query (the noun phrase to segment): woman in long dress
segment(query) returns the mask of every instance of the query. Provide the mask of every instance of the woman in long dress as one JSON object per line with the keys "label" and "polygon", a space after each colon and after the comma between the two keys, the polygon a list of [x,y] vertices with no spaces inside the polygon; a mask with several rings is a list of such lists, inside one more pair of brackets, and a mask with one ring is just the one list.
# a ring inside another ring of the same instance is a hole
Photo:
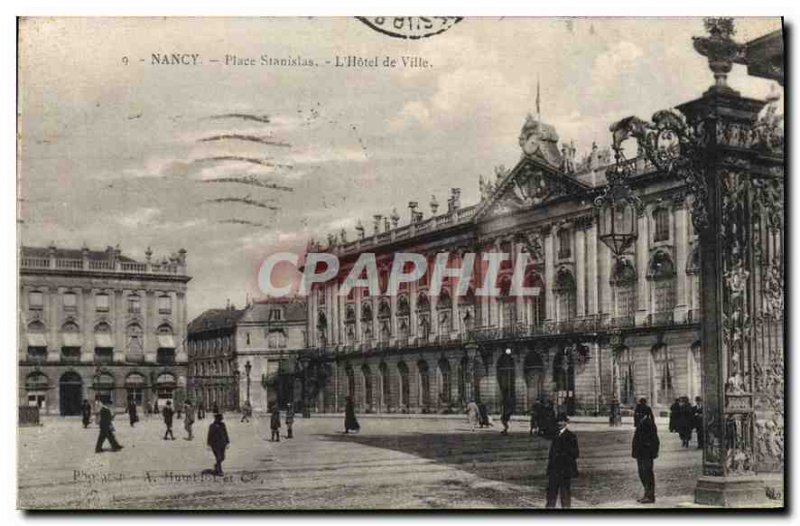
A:
{"label": "woman in long dress", "polygon": [[347,433],[352,430],[353,431],[359,431],[360,427],[355,415],[355,411],[353,402],[351,397],[345,397],[346,404],[345,411],[345,420],[344,424],[345,430],[344,432]]}
{"label": "woman in long dress", "polygon": [[480,410],[478,406],[474,401],[470,401],[467,406],[466,411],[468,420],[471,425],[473,432],[477,424],[478,426],[480,422]]}

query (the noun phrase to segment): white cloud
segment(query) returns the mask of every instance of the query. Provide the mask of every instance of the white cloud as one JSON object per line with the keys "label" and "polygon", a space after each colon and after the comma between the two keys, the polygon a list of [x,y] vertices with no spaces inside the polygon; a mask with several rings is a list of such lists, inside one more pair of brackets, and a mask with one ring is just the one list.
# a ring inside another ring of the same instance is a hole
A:
{"label": "white cloud", "polygon": [[136,228],[142,225],[150,222],[161,214],[161,210],[156,208],[144,207],[133,211],[133,212],[115,218],[117,223],[125,227],[132,228]]}
{"label": "white cloud", "polygon": [[622,41],[617,43],[603,53],[597,56],[594,61],[590,76],[592,89],[597,93],[613,90],[616,84],[626,79],[626,73],[635,67],[643,55],[642,49],[631,42]]}

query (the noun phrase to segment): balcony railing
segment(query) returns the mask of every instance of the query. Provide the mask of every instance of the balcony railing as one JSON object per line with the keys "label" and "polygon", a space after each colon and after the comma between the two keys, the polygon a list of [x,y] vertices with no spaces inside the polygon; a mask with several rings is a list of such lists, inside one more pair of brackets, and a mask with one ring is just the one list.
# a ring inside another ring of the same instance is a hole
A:
{"label": "balcony railing", "polygon": [[670,325],[674,324],[674,311],[668,311],[664,312],[653,313],[648,316],[649,325],[656,326],[666,325]]}
{"label": "balcony railing", "polygon": [[71,258],[57,258],[21,257],[20,262],[20,269],[47,269],[70,270],[85,270],[107,272],[169,274],[181,275],[185,273],[183,266],[175,263],[157,263],[151,264],[136,262],[126,262],[107,260],[95,260]]}

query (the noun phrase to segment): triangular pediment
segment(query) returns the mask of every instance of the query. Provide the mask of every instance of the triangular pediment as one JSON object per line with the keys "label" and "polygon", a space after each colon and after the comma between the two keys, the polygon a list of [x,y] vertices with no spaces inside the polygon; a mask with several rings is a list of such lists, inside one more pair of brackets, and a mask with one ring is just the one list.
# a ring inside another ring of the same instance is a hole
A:
{"label": "triangular pediment", "polygon": [[503,215],[544,205],[555,200],[570,196],[582,197],[590,191],[590,187],[566,175],[543,160],[533,156],[525,156],[512,170],[500,175],[495,184],[487,183],[484,189],[483,200],[476,213],[475,220],[484,218]]}

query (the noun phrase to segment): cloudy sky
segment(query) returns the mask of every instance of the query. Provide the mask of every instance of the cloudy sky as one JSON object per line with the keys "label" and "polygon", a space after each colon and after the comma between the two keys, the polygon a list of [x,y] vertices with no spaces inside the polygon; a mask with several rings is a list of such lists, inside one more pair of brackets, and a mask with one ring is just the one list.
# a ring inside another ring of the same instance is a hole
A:
{"label": "cloudy sky", "polygon": [[[19,61],[20,161],[19,165],[20,241],[25,244],[102,248],[119,243],[124,253],[140,260],[149,245],[158,256],[186,248],[190,272],[189,317],[231,300],[241,306],[246,294],[258,297],[257,270],[264,257],[277,250],[304,249],[307,240],[346,227],[352,240],[357,218],[370,228],[373,213],[389,214],[395,206],[406,224],[408,200],[419,200],[427,217],[431,193],[443,204],[451,187],[462,187],[462,204],[478,200],[478,176],[491,174],[495,165],[513,166],[520,156],[517,135],[527,113],[535,110],[536,79],[540,79],[542,119],[555,126],[562,141],[574,141],[581,157],[595,140],[602,148],[609,143],[608,123],[631,114],[649,118],[653,112],[698,97],[713,81],[705,58],[692,51],[691,36],[704,34],[701,19],[466,19],[441,35],[412,42],[389,38],[353,19],[29,19],[21,22]],[[427,69],[343,69],[323,64],[345,55],[372,57],[424,56],[433,66]],[[258,59],[262,55],[311,59],[324,65],[307,68],[221,65],[226,54]],[[728,82],[745,95],[764,99],[773,83],[747,77],[743,66],[735,66]],[[738,19],[736,38],[745,41],[781,27],[777,19]],[[199,53],[201,66],[151,65],[152,53]],[[217,181],[252,177],[270,187]],[[230,158],[262,159],[263,165]]]}

